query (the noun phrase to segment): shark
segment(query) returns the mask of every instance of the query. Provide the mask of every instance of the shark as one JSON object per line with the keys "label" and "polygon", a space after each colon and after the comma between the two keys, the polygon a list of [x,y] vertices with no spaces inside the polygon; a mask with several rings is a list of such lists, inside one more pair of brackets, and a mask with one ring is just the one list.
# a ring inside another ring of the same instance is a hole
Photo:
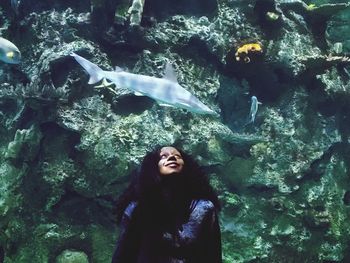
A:
{"label": "shark", "polygon": [[70,54],[85,70],[90,76],[88,84],[94,84],[102,80],[104,86],[108,85],[111,83],[116,85],[116,87],[120,87],[128,89],[134,92],[135,95],[149,97],[155,100],[159,105],[164,106],[180,108],[185,109],[193,113],[203,114],[218,115],[215,111],[212,110],[178,83],[174,69],[170,63],[166,64],[164,75],[162,78],[132,73],[127,72],[118,67],[113,71],[105,71],[95,64],[73,52]]}

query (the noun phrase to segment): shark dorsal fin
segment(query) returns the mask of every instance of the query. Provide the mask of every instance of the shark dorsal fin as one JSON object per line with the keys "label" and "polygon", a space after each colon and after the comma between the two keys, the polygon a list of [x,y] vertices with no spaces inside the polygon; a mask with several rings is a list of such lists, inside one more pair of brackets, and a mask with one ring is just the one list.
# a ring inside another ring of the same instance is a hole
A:
{"label": "shark dorsal fin", "polygon": [[164,78],[177,83],[178,82],[177,79],[175,71],[172,65],[168,62],[166,64],[163,78]]}
{"label": "shark dorsal fin", "polygon": [[123,70],[123,69],[117,66],[116,66],[114,71],[117,72],[122,72]]}

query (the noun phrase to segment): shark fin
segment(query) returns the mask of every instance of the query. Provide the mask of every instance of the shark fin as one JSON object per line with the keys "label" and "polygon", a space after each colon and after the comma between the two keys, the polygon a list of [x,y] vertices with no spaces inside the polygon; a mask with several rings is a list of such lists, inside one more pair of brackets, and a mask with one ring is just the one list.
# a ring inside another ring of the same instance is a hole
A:
{"label": "shark fin", "polygon": [[179,102],[178,104],[184,106],[185,107],[189,107],[189,108],[192,106],[187,103],[183,102]]}
{"label": "shark fin", "polygon": [[191,107],[191,105],[189,105],[189,101],[184,99],[178,99],[178,102],[175,104],[181,105],[187,107]]}
{"label": "shark fin", "polygon": [[176,83],[178,82],[177,79],[175,71],[172,65],[168,62],[166,64],[163,78],[167,79]]}
{"label": "shark fin", "polygon": [[90,76],[88,83],[89,84],[94,84],[101,80],[103,77],[104,79],[104,74],[103,70],[93,63],[82,57],[78,55],[73,52],[73,53],[70,54],[87,72]]}
{"label": "shark fin", "polygon": [[106,88],[109,90],[113,93],[117,95],[119,94],[115,91],[115,90],[108,86]]}
{"label": "shark fin", "polygon": [[108,82],[104,77],[102,80],[102,83],[99,85],[93,87],[97,88],[108,87],[114,85],[114,83],[112,82]]}
{"label": "shark fin", "polygon": [[160,102],[156,102],[158,103],[158,105],[165,107],[175,107],[172,105]]}

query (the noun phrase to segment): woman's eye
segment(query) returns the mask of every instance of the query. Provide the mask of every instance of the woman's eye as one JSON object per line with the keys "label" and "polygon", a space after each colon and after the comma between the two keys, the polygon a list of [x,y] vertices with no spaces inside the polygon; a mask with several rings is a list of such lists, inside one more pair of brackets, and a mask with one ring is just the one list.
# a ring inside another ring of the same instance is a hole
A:
{"label": "woman's eye", "polygon": [[163,154],[159,156],[161,157],[159,158],[164,159],[168,157],[164,154]]}

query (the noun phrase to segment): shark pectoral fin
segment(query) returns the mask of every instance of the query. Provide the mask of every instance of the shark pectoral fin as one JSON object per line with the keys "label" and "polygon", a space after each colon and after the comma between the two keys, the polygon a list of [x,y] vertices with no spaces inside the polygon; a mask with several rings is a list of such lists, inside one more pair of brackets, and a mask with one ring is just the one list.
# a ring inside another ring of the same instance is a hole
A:
{"label": "shark pectoral fin", "polygon": [[114,85],[114,83],[113,82],[109,82],[104,78],[102,81],[103,82],[99,85],[93,87],[97,88],[108,87]]}
{"label": "shark pectoral fin", "polygon": [[188,108],[188,107],[191,108],[191,104],[190,106],[189,104],[186,100],[182,100],[181,98],[181,100],[179,99],[177,103],[179,105],[181,105]]}
{"label": "shark pectoral fin", "polygon": [[114,89],[110,87],[105,87],[113,93],[117,95],[119,94],[114,90]]}
{"label": "shark pectoral fin", "polygon": [[102,84],[103,85],[105,86],[103,87],[108,87],[114,85],[114,83],[113,82],[109,82],[105,79],[103,79]]}
{"label": "shark pectoral fin", "polygon": [[106,86],[101,83],[102,84],[94,86],[94,88],[102,88]]}
{"label": "shark pectoral fin", "polygon": [[172,65],[168,62],[167,61],[166,65],[163,78],[167,79],[173,82],[177,83],[178,81],[177,82],[177,77],[174,69]]}
{"label": "shark pectoral fin", "polygon": [[174,107],[174,105],[172,105],[160,102],[157,101],[158,105],[165,107]]}
{"label": "shark pectoral fin", "polygon": [[106,88],[113,93],[117,95],[119,94],[110,86],[116,85],[112,82],[108,82],[105,78],[101,81],[103,82],[99,85],[93,87],[96,88]]}
{"label": "shark pectoral fin", "polygon": [[192,107],[188,104],[183,102],[179,102],[178,104],[183,106],[187,108],[191,108]]}

